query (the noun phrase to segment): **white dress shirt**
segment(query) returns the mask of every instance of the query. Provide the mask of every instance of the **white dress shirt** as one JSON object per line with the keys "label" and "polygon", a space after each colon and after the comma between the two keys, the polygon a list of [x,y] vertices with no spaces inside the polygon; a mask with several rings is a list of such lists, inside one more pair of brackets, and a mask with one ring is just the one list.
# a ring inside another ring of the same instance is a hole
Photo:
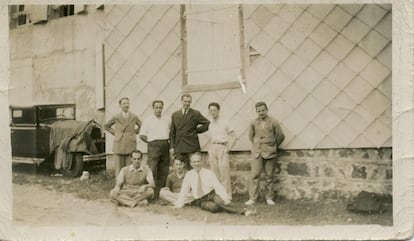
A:
{"label": "white dress shirt", "polygon": [[227,121],[219,117],[215,120],[213,118],[210,120],[209,131],[209,135],[210,133],[212,143],[228,143],[229,141],[229,134],[234,131],[233,130]]}
{"label": "white dress shirt", "polygon": [[156,140],[168,140],[169,138],[170,126],[170,119],[163,116],[162,114],[161,118],[156,117],[155,115],[152,115],[145,119],[142,126],[140,130],[140,135],[144,135],[147,136],[147,140],[148,142]]}
{"label": "white dress shirt", "polygon": [[214,172],[208,169],[202,168],[199,173],[193,169],[187,172],[184,178],[180,193],[178,198],[176,202],[175,201],[175,206],[179,208],[184,206],[186,197],[191,192],[196,199],[201,198],[197,195],[198,191],[197,189],[198,185],[198,175],[200,174],[202,182],[202,192],[204,196],[213,190],[215,190],[216,194],[222,198],[225,203],[230,201],[229,197],[223,185],[219,181],[216,176]]}

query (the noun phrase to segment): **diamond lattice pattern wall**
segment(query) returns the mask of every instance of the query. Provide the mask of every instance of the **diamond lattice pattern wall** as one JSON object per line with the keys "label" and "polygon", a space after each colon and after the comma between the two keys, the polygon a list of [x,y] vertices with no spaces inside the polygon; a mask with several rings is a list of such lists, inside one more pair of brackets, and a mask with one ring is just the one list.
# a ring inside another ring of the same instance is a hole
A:
{"label": "diamond lattice pattern wall", "polygon": [[[247,89],[246,95],[239,89],[199,92],[193,93],[193,107],[208,115],[207,104],[214,100],[222,105],[222,116],[229,119],[239,138],[234,150],[248,150],[250,146],[247,136],[249,123],[255,117],[254,102],[265,100],[269,106],[269,113],[280,121],[287,138],[282,147],[292,149],[368,147],[391,146],[392,133],[391,106],[391,17],[391,5],[321,4],[305,5],[293,4],[289,5],[276,4],[272,5],[243,5],[245,43],[248,63],[246,67]],[[131,99],[131,110],[144,119],[152,113],[151,101],[155,99],[165,100],[165,114],[169,115],[175,110],[180,108],[180,97],[182,89],[181,71],[180,20],[180,9],[178,5],[105,5],[105,30],[106,112],[107,118],[119,111],[117,102],[120,97],[127,96]],[[199,136],[204,149],[210,139],[206,133]]]}

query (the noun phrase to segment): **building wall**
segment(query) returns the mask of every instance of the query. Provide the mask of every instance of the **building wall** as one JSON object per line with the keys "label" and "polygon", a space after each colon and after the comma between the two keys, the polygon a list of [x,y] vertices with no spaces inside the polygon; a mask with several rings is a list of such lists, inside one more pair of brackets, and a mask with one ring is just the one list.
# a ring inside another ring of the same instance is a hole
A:
{"label": "building wall", "polygon": [[[269,113],[280,121],[287,138],[281,147],[288,149],[386,147],[392,146],[391,95],[391,4],[379,5],[375,4],[361,5],[354,4],[338,5],[333,4],[289,5],[274,4],[270,5],[243,5],[243,18],[245,45],[247,94],[242,93],[241,88],[193,92],[193,107],[208,115],[207,106],[210,101],[218,101],[222,106],[222,115],[230,120],[238,136],[238,140],[233,150],[247,150],[251,147],[247,137],[249,122],[255,117],[254,106],[255,101],[264,100],[269,104]],[[169,115],[175,110],[180,108],[180,96],[183,90],[182,77],[182,51],[180,43],[180,9],[178,5],[115,5],[105,8],[105,55],[107,102],[105,115],[110,116],[119,111],[117,100],[124,95],[131,98],[132,110],[143,119],[152,113],[151,100],[162,99],[166,102],[165,114]],[[200,137],[204,150],[210,138],[203,133]]]}
{"label": "building wall", "polygon": [[[354,197],[361,191],[368,191],[392,196],[392,148],[349,148],[347,149],[327,149],[305,150],[283,150],[279,155],[277,167],[275,171],[274,189],[277,194],[288,199],[304,199],[317,200],[329,198],[350,198]],[[233,193],[243,195],[247,195],[247,186],[250,174],[249,153],[245,152],[240,152],[231,156],[232,181]]]}
{"label": "building wall", "polygon": [[[207,106],[209,102],[216,101],[222,105],[222,116],[228,119],[237,133],[238,139],[231,156],[232,170],[232,183],[235,193],[246,194],[250,165],[248,130],[249,123],[255,116],[254,105],[256,101],[265,100],[269,106],[269,114],[279,119],[286,136],[279,162],[281,167],[276,171],[277,181],[276,190],[279,194],[291,199],[303,198],[318,199],[325,197],[349,197],[363,190],[391,194],[391,159],[392,132],[391,109],[392,98],[391,61],[391,5],[361,5],[355,4],[337,5],[333,4],[289,5],[274,4],[270,5],[246,5],[242,7],[243,19],[245,71],[247,90],[244,94],[240,88],[193,92],[193,107],[208,115]],[[180,5],[113,5],[105,8],[106,118],[119,112],[118,99],[125,96],[131,99],[131,110],[144,119],[152,113],[151,100],[160,99],[165,101],[165,116],[181,107],[180,97],[184,89],[182,72],[186,67],[182,60],[181,32]],[[207,133],[200,136],[203,151],[207,148],[209,140]],[[107,150],[111,150],[112,138],[107,134]],[[146,146],[139,141],[139,148],[146,151]],[[218,10],[229,7],[222,5],[212,8]],[[209,16],[203,15],[204,23]],[[218,71],[211,71],[212,77]],[[206,50],[198,50],[204,54]]]}
{"label": "building wall", "polygon": [[[93,118],[100,122],[104,121],[104,112],[96,109],[97,93],[97,70],[96,55],[99,54],[99,48],[103,43],[103,11],[97,9],[93,6],[86,6],[86,13],[51,20],[44,23],[18,26],[10,30],[10,76],[9,91],[10,105],[22,105],[36,103],[75,103],[77,107],[77,119],[84,120]],[[37,6],[31,6],[33,10]]]}

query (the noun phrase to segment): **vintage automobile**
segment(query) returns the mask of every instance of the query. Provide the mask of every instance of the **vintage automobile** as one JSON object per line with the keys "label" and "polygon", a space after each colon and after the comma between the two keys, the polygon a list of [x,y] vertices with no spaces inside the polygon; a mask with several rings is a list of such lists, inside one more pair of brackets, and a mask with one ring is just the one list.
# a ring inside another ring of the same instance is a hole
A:
{"label": "vintage automobile", "polygon": [[76,121],[76,106],[73,104],[38,104],[40,105],[20,106],[10,106],[10,120],[11,136],[12,158],[12,163],[28,163],[37,166],[44,162],[53,162],[56,169],[61,170],[63,175],[74,177],[78,176],[83,172],[84,162],[99,161],[105,161],[106,157],[105,151],[104,132],[99,124],[95,120],[83,121]]}

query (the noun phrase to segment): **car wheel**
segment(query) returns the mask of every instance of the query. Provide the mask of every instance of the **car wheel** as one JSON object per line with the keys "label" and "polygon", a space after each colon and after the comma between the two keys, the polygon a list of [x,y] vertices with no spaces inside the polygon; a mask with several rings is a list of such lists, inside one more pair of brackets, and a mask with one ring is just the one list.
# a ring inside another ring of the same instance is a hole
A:
{"label": "car wheel", "polygon": [[72,160],[71,167],[67,169],[63,168],[62,169],[62,174],[65,176],[72,177],[76,177],[80,176],[83,170],[83,153],[80,153],[76,152],[72,154]]}

